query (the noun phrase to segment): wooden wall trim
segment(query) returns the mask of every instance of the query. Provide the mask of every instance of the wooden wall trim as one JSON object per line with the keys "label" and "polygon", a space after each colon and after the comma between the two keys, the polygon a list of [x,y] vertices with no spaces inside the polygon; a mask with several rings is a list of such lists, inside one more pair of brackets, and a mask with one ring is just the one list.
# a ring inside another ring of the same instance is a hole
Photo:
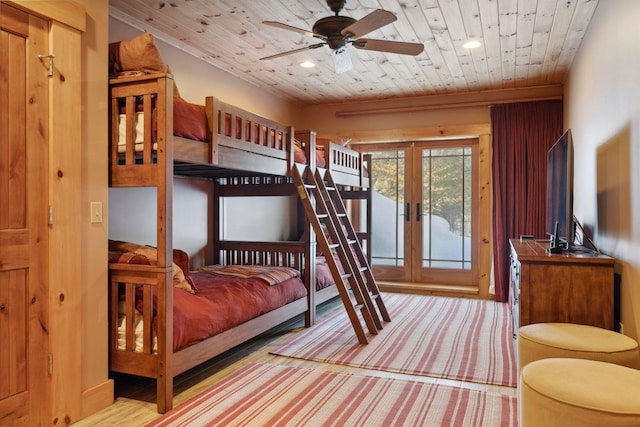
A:
{"label": "wooden wall trim", "polygon": [[82,405],[81,418],[85,418],[107,407],[113,403],[114,391],[114,381],[110,379],[102,383],[87,390],[82,393]]}
{"label": "wooden wall trim", "polygon": [[498,104],[543,101],[548,100],[561,100],[564,98],[560,95],[555,96],[550,96],[523,98],[503,100],[498,100],[472,101],[453,103],[425,104],[421,105],[397,107],[392,107],[372,109],[349,110],[343,111],[338,111],[334,114],[338,117],[346,117],[383,114],[415,112],[437,110],[448,109],[478,107],[489,106]]}
{"label": "wooden wall trim", "polygon": [[493,89],[459,93],[452,93],[433,95],[426,95],[404,98],[396,98],[384,100],[373,100],[361,102],[351,102],[335,104],[335,117],[346,117],[382,114],[405,113],[450,109],[470,108],[488,106],[496,104],[526,102],[554,99],[563,99],[563,85],[548,85],[540,86],[500,89]]}
{"label": "wooden wall trim", "polygon": [[81,270],[78,260],[83,260],[82,245],[79,225],[83,223],[81,214],[82,174],[82,119],[81,115],[82,89],[82,33],[54,20],[49,29],[50,51],[56,55],[54,73],[50,80],[50,134],[50,165],[49,198],[53,211],[53,222],[50,228],[50,270],[50,348],[53,355],[52,394],[52,419],[78,421],[82,412],[82,376],[79,372],[82,365],[82,328],[78,326],[82,311],[83,284],[81,278]]}
{"label": "wooden wall trim", "polygon": [[86,32],[86,11],[84,6],[71,0],[58,0],[54,1],[38,0],[14,0],[10,1],[6,1],[6,3],[48,20],[53,20],[62,23],[82,32]]}
{"label": "wooden wall trim", "polygon": [[483,299],[488,299],[492,298],[492,283],[491,281],[493,237],[492,230],[492,193],[492,176],[491,169],[492,159],[491,136],[488,134],[479,135],[479,184],[477,188],[479,192],[479,205],[478,232],[479,244],[478,251],[479,275],[478,279],[479,293],[479,297]]}
{"label": "wooden wall trim", "polygon": [[13,7],[8,7],[4,6],[0,15],[0,28],[23,37],[27,37],[29,30],[29,15],[25,12]]}
{"label": "wooden wall trim", "polygon": [[351,138],[350,147],[357,150],[357,146],[362,144],[378,142],[411,141],[417,141],[433,139],[459,138],[468,137],[478,137],[482,135],[490,135],[491,131],[491,126],[488,122],[482,124],[460,125],[452,125],[428,127],[379,130],[350,131],[342,135],[338,134],[337,137]]}

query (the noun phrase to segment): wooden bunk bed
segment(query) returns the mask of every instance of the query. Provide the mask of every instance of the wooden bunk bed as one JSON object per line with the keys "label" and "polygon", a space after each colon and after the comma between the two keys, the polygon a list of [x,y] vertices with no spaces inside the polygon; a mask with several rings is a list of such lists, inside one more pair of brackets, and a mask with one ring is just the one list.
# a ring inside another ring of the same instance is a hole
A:
{"label": "wooden bunk bed", "polygon": [[[174,135],[174,119],[173,78],[167,72],[112,79],[109,87],[110,113],[109,181],[111,187],[152,187],[157,189],[157,230],[155,259],[150,265],[115,262],[109,264],[109,313],[110,367],[112,371],[148,377],[157,379],[157,410],[162,413],[173,407],[173,377],[304,312],[308,326],[315,319],[315,305],[337,294],[330,291],[315,291],[315,245],[312,237],[290,242],[233,242],[215,238],[215,263],[281,266],[298,269],[305,279],[307,298],[301,297],[220,333],[183,348],[174,349],[174,258],[172,212],[174,175],[210,178],[215,183],[230,182],[238,177],[252,184],[252,192],[261,191],[270,194],[292,191],[293,187],[287,176],[299,155],[296,151],[294,129],[250,113],[211,97],[206,98],[206,104],[200,112],[206,119],[203,141]],[[337,180],[350,187],[366,188],[368,179],[363,173],[363,163],[360,154],[328,142],[324,148],[327,168],[335,172]],[[313,166],[316,153],[315,140],[311,138],[304,142],[304,155]],[[142,338],[137,337],[134,325],[136,313],[140,314]],[[256,184],[256,179],[273,179],[277,185]],[[213,193],[218,197],[227,195],[220,185]]]}
{"label": "wooden bunk bed", "polygon": [[[371,254],[370,226],[372,222],[370,209],[372,193],[366,165],[370,163],[370,156],[361,154],[327,140],[323,141],[320,147],[313,149],[316,144],[316,136],[314,131],[295,131],[295,143],[300,143],[305,151],[304,159],[308,159],[309,166],[313,169],[320,167],[330,171],[335,182],[340,186],[339,190],[345,202],[354,202],[352,216],[360,218],[358,236],[361,244],[367,254]],[[315,320],[315,307],[337,296],[338,292],[335,286],[324,254],[317,253],[315,235],[306,217],[302,215],[303,209],[298,206],[299,215],[298,234],[305,245],[305,282],[308,288],[314,290],[309,296],[309,303],[312,308],[307,314],[306,325],[312,325]],[[215,184],[214,197],[214,212],[220,212],[221,199],[232,197],[283,196],[298,197],[298,193],[289,177],[280,177],[267,176],[250,178],[246,177],[217,180]],[[225,244],[219,228],[216,228],[214,240],[218,244]],[[361,212],[364,206],[365,212]],[[222,262],[216,258],[216,262]]]}

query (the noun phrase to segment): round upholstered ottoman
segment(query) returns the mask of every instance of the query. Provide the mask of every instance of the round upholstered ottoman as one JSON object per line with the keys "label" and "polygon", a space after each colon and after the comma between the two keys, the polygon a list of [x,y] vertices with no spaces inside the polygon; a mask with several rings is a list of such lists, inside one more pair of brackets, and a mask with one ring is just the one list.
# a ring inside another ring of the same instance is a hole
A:
{"label": "round upholstered ottoman", "polygon": [[519,427],[542,426],[546,427],[555,426],[569,427],[576,426],[596,426],[601,427],[640,426],[640,371],[635,369],[609,363],[582,359],[560,358],[549,358],[532,362],[522,368],[519,385]]}
{"label": "round upholstered ottoman", "polygon": [[594,360],[612,363],[633,368],[640,368],[640,350],[636,340],[616,332],[592,326],[566,323],[539,323],[521,326],[518,331],[518,365],[520,370],[527,364],[536,360],[555,357],[564,358],[564,357]]}

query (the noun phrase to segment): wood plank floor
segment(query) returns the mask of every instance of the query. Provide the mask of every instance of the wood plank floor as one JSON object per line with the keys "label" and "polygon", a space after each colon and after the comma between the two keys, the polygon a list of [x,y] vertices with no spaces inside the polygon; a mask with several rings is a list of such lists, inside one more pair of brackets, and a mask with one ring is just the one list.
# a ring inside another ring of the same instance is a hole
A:
{"label": "wood plank floor", "polygon": [[[206,390],[218,381],[230,375],[250,363],[261,362],[284,365],[312,367],[316,369],[350,372],[378,376],[408,379],[435,384],[441,384],[503,394],[511,396],[518,396],[515,388],[393,373],[308,361],[273,355],[269,353],[303,327],[303,320],[301,316],[287,323],[176,377],[174,381],[174,407]],[[130,427],[143,426],[162,415],[156,413],[155,392],[155,381],[144,378],[122,375],[115,376],[115,401],[113,405],[75,424],[82,427],[115,426],[126,426]],[[318,321],[336,310],[343,310],[341,301],[336,299],[319,307]]]}

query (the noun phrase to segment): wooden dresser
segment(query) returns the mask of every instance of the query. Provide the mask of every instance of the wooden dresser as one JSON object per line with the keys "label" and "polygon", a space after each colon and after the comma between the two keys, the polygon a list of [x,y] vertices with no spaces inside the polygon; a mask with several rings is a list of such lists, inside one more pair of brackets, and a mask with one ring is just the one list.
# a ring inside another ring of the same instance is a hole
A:
{"label": "wooden dresser", "polygon": [[552,322],[564,322],[591,325],[614,330],[614,258],[591,252],[568,252],[560,254],[547,254],[548,242],[542,242],[531,239],[526,240],[510,239],[511,250],[510,300],[513,317],[514,336],[520,326],[533,323]]}

